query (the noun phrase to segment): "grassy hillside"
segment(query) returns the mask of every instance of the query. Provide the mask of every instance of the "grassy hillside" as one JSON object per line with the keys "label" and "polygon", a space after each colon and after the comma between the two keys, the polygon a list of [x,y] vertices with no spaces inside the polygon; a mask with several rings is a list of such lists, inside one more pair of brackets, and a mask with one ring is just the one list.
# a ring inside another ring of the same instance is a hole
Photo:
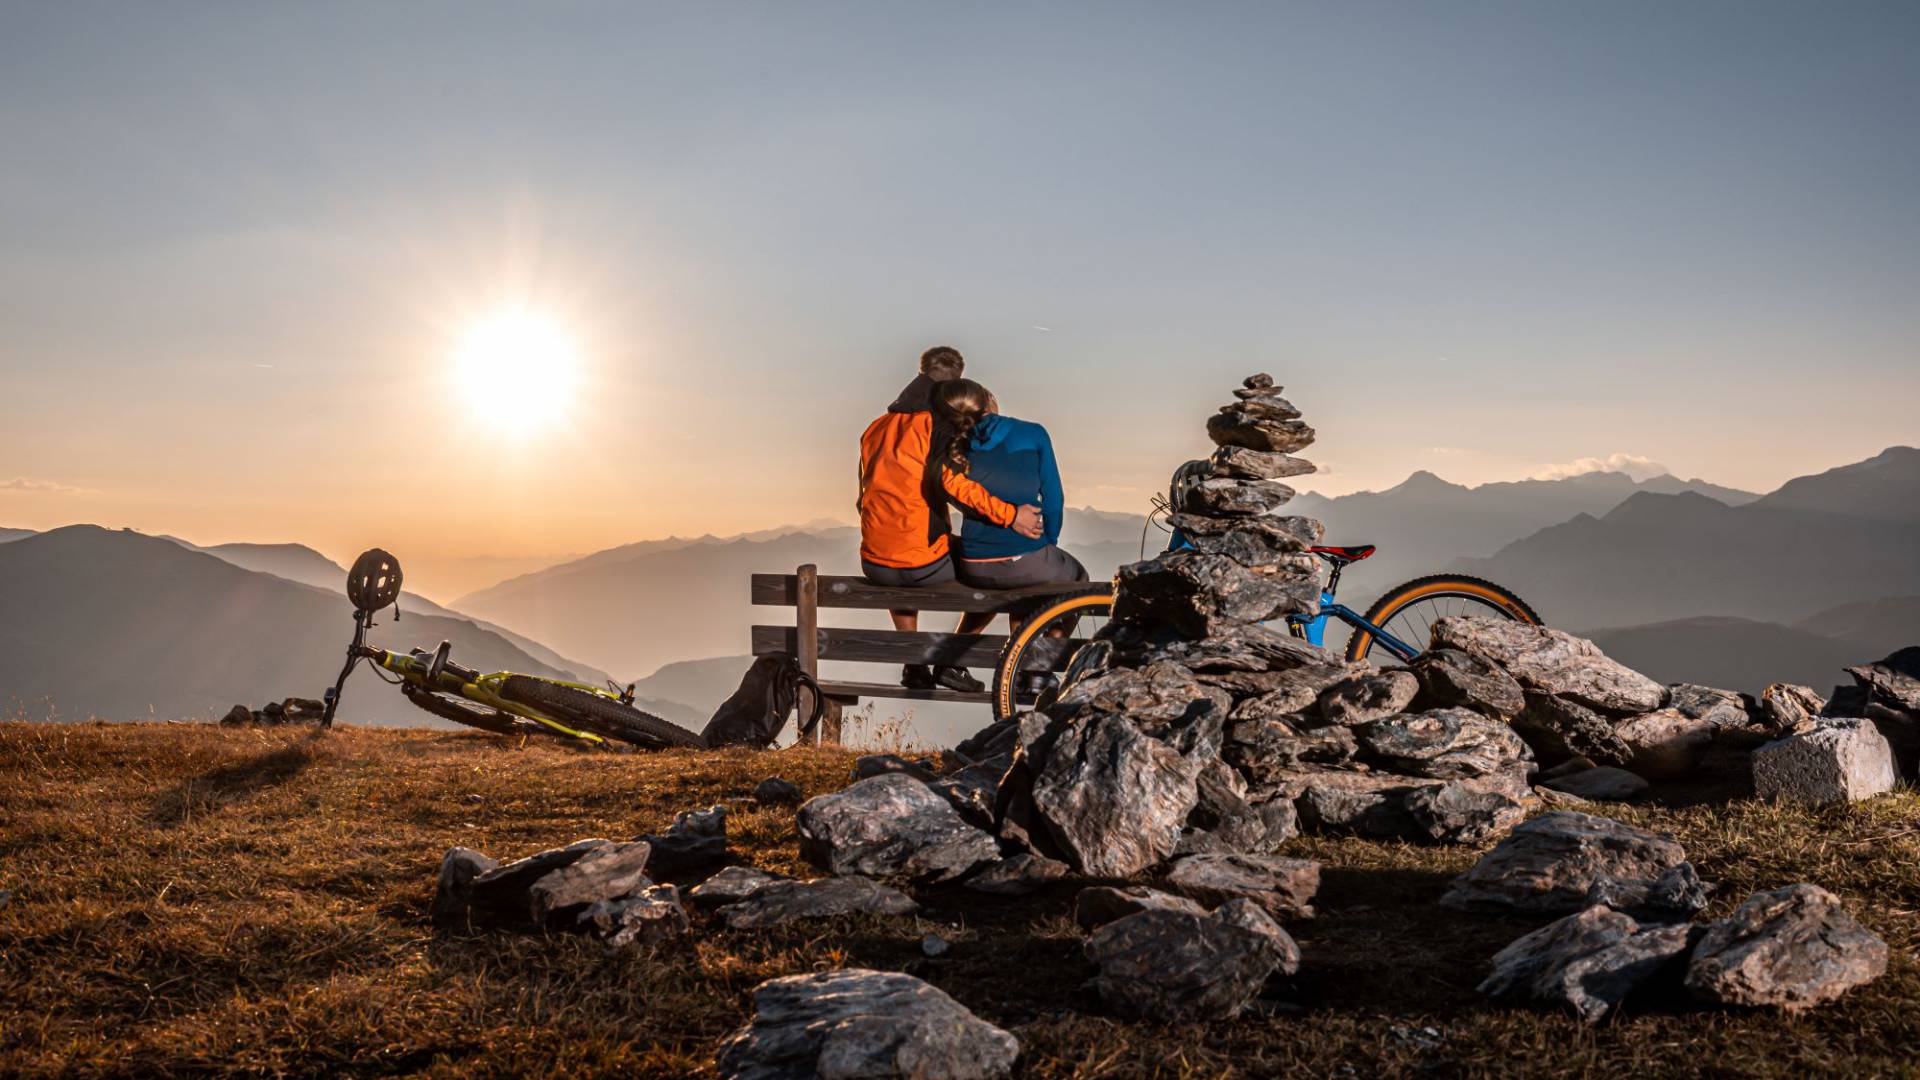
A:
{"label": "grassy hillside", "polygon": [[[455,843],[510,857],[586,836],[624,837],[665,826],[677,810],[743,797],[760,777],[781,773],[815,794],[843,784],[851,755],[827,750],[610,756],[468,734],[349,730],[330,733],[224,730],[203,725],[0,725],[0,949],[0,1074],[583,1075],[682,1077],[706,1071],[714,1044],[745,1017],[748,990],[770,976],[856,965],[914,972],[1020,1037],[1026,1077],[1352,1075],[1776,1075],[1907,1072],[1920,1025],[1918,798],[1908,793],[1822,812],[1788,811],[1749,802],[1618,815],[1675,833],[1718,890],[1709,915],[1723,914],[1753,889],[1806,879],[1831,887],[1894,948],[1890,975],[1835,1004],[1798,1016],[1642,1008],[1592,1031],[1561,1015],[1484,1005],[1472,991],[1489,955],[1535,923],[1443,913],[1434,903],[1445,881],[1479,853],[1359,841],[1295,841],[1290,852],[1327,863],[1318,919],[1290,926],[1304,947],[1304,970],[1285,993],[1300,1009],[1224,1023],[1165,1027],[1119,1023],[1097,1013],[1078,987],[1089,975],[1069,913],[1073,885],[1021,901],[923,891],[923,916],[817,923],[788,932],[726,933],[701,920],[692,936],[650,950],[612,955],[586,940],[512,935],[436,936],[427,913],[440,853]],[[761,812],[736,803],[735,847],[755,865],[798,872],[791,811]],[[935,927],[955,943],[947,958],[922,959],[916,940]]]}

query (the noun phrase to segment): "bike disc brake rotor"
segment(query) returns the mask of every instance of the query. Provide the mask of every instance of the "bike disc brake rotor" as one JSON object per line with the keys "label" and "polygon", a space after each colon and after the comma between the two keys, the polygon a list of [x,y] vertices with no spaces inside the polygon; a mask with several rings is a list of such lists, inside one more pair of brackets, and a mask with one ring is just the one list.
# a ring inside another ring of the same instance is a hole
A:
{"label": "bike disc brake rotor", "polygon": [[396,558],[384,550],[375,548],[361,554],[348,572],[347,593],[356,610],[365,613],[375,612],[396,602],[401,590],[402,570]]}

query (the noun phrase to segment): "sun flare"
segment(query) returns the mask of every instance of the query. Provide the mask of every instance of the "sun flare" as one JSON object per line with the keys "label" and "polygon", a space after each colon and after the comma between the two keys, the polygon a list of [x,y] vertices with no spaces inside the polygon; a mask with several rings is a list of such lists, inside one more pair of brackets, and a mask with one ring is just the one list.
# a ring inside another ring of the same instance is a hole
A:
{"label": "sun flare", "polygon": [[461,335],[455,354],[455,376],[469,406],[482,415],[507,420],[512,428],[523,431],[549,427],[565,420],[572,404],[579,376],[579,356],[574,343],[553,319],[536,311],[513,309],[493,313],[471,324]]}

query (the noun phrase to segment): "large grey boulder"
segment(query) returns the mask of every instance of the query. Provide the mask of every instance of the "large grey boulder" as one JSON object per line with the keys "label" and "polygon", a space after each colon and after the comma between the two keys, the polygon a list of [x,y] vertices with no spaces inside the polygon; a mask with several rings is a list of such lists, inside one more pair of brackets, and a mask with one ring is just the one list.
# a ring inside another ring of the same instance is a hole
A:
{"label": "large grey boulder", "polygon": [[464,912],[458,911],[451,897],[445,906],[449,922],[508,928],[530,928],[536,925],[532,904],[532,888],[550,873],[566,868],[590,853],[611,843],[607,839],[593,838],[580,841],[562,848],[546,850],[516,861],[497,866],[471,878],[462,890],[466,905]]}
{"label": "large grey boulder", "polygon": [[1320,865],[1312,860],[1233,854],[1196,854],[1174,860],[1164,878],[1168,889],[1213,908],[1234,899],[1250,900],[1276,919],[1308,918],[1313,914],[1312,901],[1320,886]]}
{"label": "large grey boulder", "polygon": [[1754,791],[1758,798],[1820,804],[1864,799],[1893,789],[1898,779],[1889,742],[1870,721],[1857,719],[1823,719],[1815,730],[1767,743],[1752,753]]}
{"label": "large grey boulder", "polygon": [[1642,927],[1634,918],[1603,906],[1593,906],[1520,937],[1493,956],[1491,974],[1479,986],[1480,992],[1498,1000],[1520,1000],[1567,1007],[1587,1023],[1596,1023],[1634,991],[1674,963],[1686,950],[1690,929],[1682,923]]}
{"label": "large grey boulder", "polygon": [[1209,913],[1207,907],[1192,899],[1140,885],[1126,886],[1098,886],[1082,889],[1076,896],[1074,915],[1076,923],[1084,929],[1090,931],[1117,920],[1146,910],[1169,910],[1201,915]]}
{"label": "large grey boulder", "polygon": [[1559,809],[1520,824],[1464,874],[1456,877],[1440,901],[1443,906],[1462,911],[1495,913],[1564,914],[1583,909],[1590,889],[1603,876],[1620,881],[1653,880],[1685,860],[1685,850],[1670,838],[1609,819]]}
{"label": "large grey boulder", "polygon": [[1256,571],[1226,556],[1184,550],[1120,567],[1116,575],[1116,593],[1112,612],[1114,619],[1145,624],[1163,624],[1192,637],[1205,637],[1233,623],[1256,623],[1317,609],[1319,593],[1317,570],[1310,555],[1283,556],[1284,561]]}
{"label": "large grey boulder", "polygon": [[1316,702],[1318,711],[1327,723],[1354,726],[1382,720],[1406,710],[1421,686],[1412,672],[1404,669],[1370,669],[1345,678],[1322,691]]}
{"label": "large grey boulder", "polygon": [[1266,514],[1250,517],[1218,517],[1184,513],[1171,515],[1167,524],[1180,530],[1194,548],[1202,553],[1225,556],[1250,568],[1280,563],[1284,556],[1306,551],[1323,539],[1323,528],[1317,520],[1303,517]]}
{"label": "large grey boulder", "polygon": [[1247,787],[1240,773],[1218,758],[1206,762],[1197,779],[1198,798],[1177,843],[1175,854],[1218,853],[1270,854],[1298,833],[1298,815],[1291,801],[1280,799],[1255,805],[1247,801]]}
{"label": "large grey boulder", "polygon": [[861,914],[888,915],[910,914],[918,909],[918,905],[903,893],[863,877],[846,876],[815,879],[806,881],[780,880],[763,885],[739,901],[720,907],[716,912],[729,928],[738,930],[761,929],[796,921]]}
{"label": "large grey boulder", "polygon": [[1885,941],[1853,920],[1835,895],[1819,886],[1803,883],[1754,894],[1726,918],[1710,924],[1693,951],[1685,984],[1694,995],[1715,1003],[1751,1006],[1777,1006],[1793,1010],[1830,1000],[1885,973],[1890,955]]}
{"label": "large grey boulder", "polygon": [[1202,682],[1225,689],[1237,699],[1230,715],[1234,720],[1284,718],[1303,728],[1321,727],[1328,723],[1317,702],[1326,691],[1356,675],[1356,666],[1340,662],[1296,666],[1265,672],[1229,671],[1199,675]]}
{"label": "large grey boulder", "polygon": [[1543,764],[1556,764],[1571,757],[1583,757],[1597,763],[1623,766],[1634,759],[1634,750],[1617,733],[1612,719],[1574,700],[1530,691],[1524,695],[1525,706],[1511,724]]}
{"label": "large grey boulder", "polygon": [[1185,722],[1212,708],[1224,713],[1232,704],[1232,697],[1226,691],[1200,684],[1191,671],[1172,661],[1158,661],[1138,668],[1117,667],[1080,679],[1063,689],[1047,712],[1058,721],[1089,713],[1118,713],[1141,727],[1153,728]]}
{"label": "large grey boulder", "polygon": [[1308,730],[1287,717],[1237,720],[1227,728],[1221,758],[1244,776],[1250,790],[1259,790],[1280,777],[1292,775],[1305,766],[1339,766],[1351,761],[1358,751],[1358,741],[1350,729],[1344,726],[1331,726]]}
{"label": "large grey boulder", "polygon": [[571,922],[581,909],[600,901],[617,899],[652,885],[646,874],[652,848],[645,840],[628,843],[609,843],[596,846],[568,864],[553,870],[537,879],[528,889],[529,909],[533,921],[551,925],[557,922]]}
{"label": "large grey boulder", "polygon": [[1529,749],[1509,725],[1464,708],[1450,708],[1396,716],[1373,723],[1360,734],[1361,749],[1385,769],[1396,774],[1443,779],[1459,779],[1524,768],[1533,759]]}
{"label": "large grey boulder", "polygon": [[1450,648],[1432,648],[1411,661],[1410,667],[1427,697],[1436,705],[1469,708],[1496,719],[1508,719],[1519,714],[1525,704],[1523,688],[1512,676],[1488,659],[1463,650]]}
{"label": "large grey boulder", "polygon": [[1404,806],[1406,815],[1424,839],[1445,844],[1477,843],[1507,830],[1525,819],[1526,809],[1520,798],[1510,792],[1480,788],[1468,782],[1453,781],[1439,785],[1419,788],[1406,795]]}
{"label": "large grey boulder", "polygon": [[897,875],[933,881],[951,880],[999,857],[999,847],[990,835],[964,820],[951,803],[920,780],[894,771],[862,780],[839,792],[818,796],[803,804],[796,818],[802,857],[833,874],[884,877]]}
{"label": "large grey boulder", "polygon": [[1313,832],[1358,835],[1386,839],[1430,840],[1450,843],[1471,842],[1503,830],[1518,821],[1528,791],[1522,772],[1502,772],[1459,780],[1441,781],[1382,772],[1321,771],[1299,773],[1278,791],[1291,790],[1303,825]]}
{"label": "large grey boulder", "polygon": [[1526,689],[1569,700],[1598,711],[1622,714],[1641,714],[1661,708],[1666,701],[1665,687],[1607,657],[1593,642],[1555,629],[1505,619],[1450,615],[1432,626],[1432,647],[1457,649],[1481,656],[1504,669]]}
{"label": "large grey boulder", "polygon": [[1236,623],[1224,626],[1205,638],[1190,637],[1166,628],[1145,628],[1115,623],[1101,634],[1112,642],[1114,662],[1127,666],[1143,666],[1158,661],[1175,661],[1200,676],[1231,672],[1250,673],[1282,672],[1301,667],[1330,666],[1353,671],[1338,654],[1264,625]]}
{"label": "large grey boulder", "polygon": [[1158,864],[1174,851],[1182,826],[1198,798],[1196,780],[1200,766],[1161,742],[1143,734],[1126,718],[1110,714],[1099,714],[1070,721],[1059,732],[1032,786],[1031,805],[1052,839],[1077,870],[1094,876],[1127,877]]}
{"label": "large grey boulder", "polygon": [[577,916],[577,925],[615,948],[635,944],[653,944],[684,933],[689,929],[689,919],[674,885],[658,885],[643,888],[629,895],[596,901]]}
{"label": "large grey boulder", "polygon": [[1300,952],[1289,936],[1260,908],[1248,900],[1233,900],[1208,916],[1167,909],[1147,910],[1104,924],[1086,941],[1086,953],[1099,970],[1091,984],[1104,1005],[1123,1017],[1161,1022],[1185,1019],[1226,1019],[1240,1014],[1275,972],[1290,974],[1298,970]]}
{"label": "large grey boulder", "polygon": [[1199,475],[1185,478],[1176,475],[1173,488],[1176,498],[1172,505],[1177,512],[1184,515],[1221,517],[1271,514],[1291,500],[1296,493],[1293,488],[1279,481],[1212,477],[1209,461],[1189,462],[1200,467]]}
{"label": "large grey boulder", "polygon": [[724,1080],[790,1080],[802,1077],[842,1080],[896,1077],[918,1080],[986,1080],[1009,1075],[1020,1050],[1015,1036],[980,1019],[939,989],[906,974],[847,968],[839,971],[790,976],[762,983],[753,991],[754,1017],[719,1046],[716,1073]]}

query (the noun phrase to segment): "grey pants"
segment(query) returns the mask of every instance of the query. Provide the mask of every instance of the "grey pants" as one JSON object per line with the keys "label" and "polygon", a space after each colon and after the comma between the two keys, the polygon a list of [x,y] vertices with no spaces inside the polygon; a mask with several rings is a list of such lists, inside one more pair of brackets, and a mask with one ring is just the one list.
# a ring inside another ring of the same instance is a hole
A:
{"label": "grey pants", "polygon": [[1075,557],[1056,546],[1051,545],[1010,560],[982,561],[958,560],[958,573],[963,582],[974,587],[992,589],[1007,589],[1058,582],[1080,582],[1089,580],[1088,572]]}

